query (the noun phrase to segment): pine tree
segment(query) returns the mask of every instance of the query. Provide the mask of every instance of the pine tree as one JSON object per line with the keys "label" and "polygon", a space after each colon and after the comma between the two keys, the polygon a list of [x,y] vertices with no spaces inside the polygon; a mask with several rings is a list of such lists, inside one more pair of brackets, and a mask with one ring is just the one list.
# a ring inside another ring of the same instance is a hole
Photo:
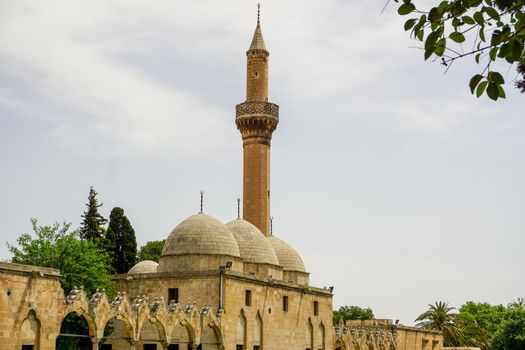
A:
{"label": "pine tree", "polygon": [[111,267],[111,272],[115,274],[115,257],[116,239],[115,234],[108,226],[108,228],[105,233],[105,237],[103,247],[102,247],[107,253],[109,257],[109,263]]}
{"label": "pine tree", "polygon": [[88,203],[85,205],[89,208],[82,215],[83,220],[82,224],[80,228],[80,235],[81,239],[87,240],[91,241],[100,246],[103,242],[104,234],[104,230],[103,225],[107,223],[107,220],[98,212],[98,208],[104,204],[102,203],[98,204],[97,193],[91,185],[89,193],[88,200]]}
{"label": "pine tree", "polygon": [[113,263],[113,267],[116,273],[125,273],[136,263],[137,251],[137,246],[135,232],[127,217],[124,214],[124,209],[116,207],[111,210],[110,219],[106,235],[107,239],[114,239]]}

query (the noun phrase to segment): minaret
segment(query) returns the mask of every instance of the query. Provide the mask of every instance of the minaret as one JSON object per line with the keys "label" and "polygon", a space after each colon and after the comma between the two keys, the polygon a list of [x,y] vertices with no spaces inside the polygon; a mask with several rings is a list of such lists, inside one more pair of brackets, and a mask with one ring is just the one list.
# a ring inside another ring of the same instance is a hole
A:
{"label": "minaret", "polygon": [[270,233],[270,144],[273,131],[275,130],[279,120],[279,106],[268,102],[268,62],[269,52],[266,48],[263,38],[260,23],[260,5],[258,5],[258,13],[256,29],[250,46],[246,53],[247,59],[247,70],[246,101],[236,106],[236,124],[242,135],[244,156],[243,163],[243,218],[258,227],[267,237]]}

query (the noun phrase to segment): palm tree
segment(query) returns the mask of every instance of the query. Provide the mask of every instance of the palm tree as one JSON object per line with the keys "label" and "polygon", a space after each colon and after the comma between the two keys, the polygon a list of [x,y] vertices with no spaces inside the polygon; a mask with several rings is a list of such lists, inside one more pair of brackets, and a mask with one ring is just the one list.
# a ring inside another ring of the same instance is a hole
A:
{"label": "palm tree", "polygon": [[415,325],[420,328],[442,332],[444,340],[444,346],[459,346],[462,338],[462,332],[455,322],[458,314],[452,311],[456,308],[452,307],[449,307],[447,303],[440,301],[433,304],[435,305],[429,304],[429,309],[420,315],[418,317],[415,321],[421,321]]}

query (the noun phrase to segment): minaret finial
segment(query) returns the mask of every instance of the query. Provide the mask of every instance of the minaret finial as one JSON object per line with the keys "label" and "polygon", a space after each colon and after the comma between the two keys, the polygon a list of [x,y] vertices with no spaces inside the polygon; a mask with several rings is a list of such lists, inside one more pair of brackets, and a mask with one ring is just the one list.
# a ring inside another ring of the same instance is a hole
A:
{"label": "minaret finial", "polygon": [[257,4],[258,9],[257,16],[257,23],[260,23],[260,3]]}
{"label": "minaret finial", "polygon": [[204,192],[202,189],[200,192],[200,213],[203,213],[203,200]]}
{"label": "minaret finial", "polygon": [[273,216],[270,216],[270,236],[273,236]]}
{"label": "minaret finial", "polygon": [[240,198],[237,198],[237,215],[238,213],[237,219],[238,219],[242,218],[240,216],[240,202],[241,202]]}

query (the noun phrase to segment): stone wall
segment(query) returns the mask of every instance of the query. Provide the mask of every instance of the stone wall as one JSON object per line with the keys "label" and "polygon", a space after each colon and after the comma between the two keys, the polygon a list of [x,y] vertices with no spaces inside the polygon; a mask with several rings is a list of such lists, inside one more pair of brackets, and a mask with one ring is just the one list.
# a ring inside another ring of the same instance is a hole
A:
{"label": "stone wall", "polygon": [[336,349],[345,350],[443,350],[443,338],[441,333],[408,326],[394,324],[391,320],[384,320],[350,321],[341,322],[335,328],[335,337]]}
{"label": "stone wall", "polygon": [[22,349],[22,345],[32,345],[34,349],[50,350],[55,349],[55,339],[59,332],[63,314],[65,309],[63,292],[59,280],[59,270],[0,262],[0,350]]}

